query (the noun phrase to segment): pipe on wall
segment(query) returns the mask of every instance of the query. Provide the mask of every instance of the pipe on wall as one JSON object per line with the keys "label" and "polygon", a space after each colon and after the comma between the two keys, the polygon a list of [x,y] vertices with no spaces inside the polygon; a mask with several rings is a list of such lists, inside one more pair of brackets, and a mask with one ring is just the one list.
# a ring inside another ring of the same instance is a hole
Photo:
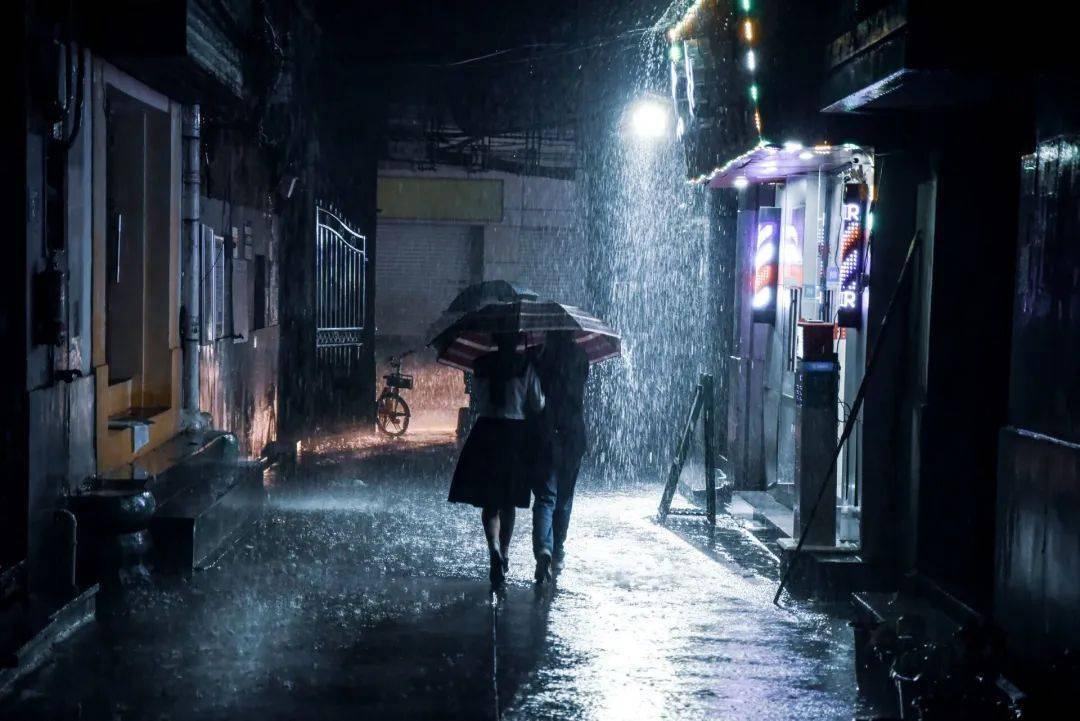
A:
{"label": "pipe on wall", "polygon": [[182,382],[182,423],[186,429],[201,424],[199,377],[199,351],[201,322],[200,305],[199,259],[201,235],[200,192],[201,180],[200,172],[201,122],[200,105],[184,105],[182,116],[183,151],[182,184],[182,236],[184,240],[181,285],[181,330],[183,349]]}
{"label": "pipe on wall", "polygon": [[77,519],[73,512],[63,508],[57,508],[55,512],[55,519],[66,523],[66,529],[62,547],[66,554],[64,561],[66,592],[73,593],[77,592],[77,562],[78,524]]}

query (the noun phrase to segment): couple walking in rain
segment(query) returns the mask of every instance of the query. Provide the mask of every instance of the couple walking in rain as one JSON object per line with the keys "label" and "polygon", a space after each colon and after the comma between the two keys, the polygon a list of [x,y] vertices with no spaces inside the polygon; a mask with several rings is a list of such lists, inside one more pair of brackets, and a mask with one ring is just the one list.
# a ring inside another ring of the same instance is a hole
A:
{"label": "couple walking in rain", "polygon": [[509,551],[518,508],[528,508],[532,500],[533,524],[534,579],[538,585],[548,584],[564,564],[564,549],[579,469],[586,449],[586,432],[583,412],[584,392],[590,364],[620,354],[618,335],[600,321],[571,306],[519,295],[521,291],[510,285],[517,299],[487,302],[457,318],[433,340],[441,362],[472,372],[477,416],[458,461],[449,492],[449,502],[466,503],[479,507],[490,559],[490,581],[494,590],[502,589],[509,569]]}

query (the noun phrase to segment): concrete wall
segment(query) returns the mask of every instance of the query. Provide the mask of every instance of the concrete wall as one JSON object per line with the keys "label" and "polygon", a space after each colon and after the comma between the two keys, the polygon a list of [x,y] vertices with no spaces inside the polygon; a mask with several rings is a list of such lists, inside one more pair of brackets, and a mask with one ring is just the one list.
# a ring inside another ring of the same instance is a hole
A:
{"label": "concrete wall", "polygon": [[[23,249],[13,257],[25,260],[18,270],[23,276],[15,286],[25,293],[13,307],[5,308],[6,328],[22,330],[22,338],[7,337],[15,360],[25,364],[14,389],[22,398],[5,407],[11,421],[25,426],[5,429],[5,444],[25,462],[25,476],[20,473],[20,464],[5,464],[8,479],[4,499],[15,516],[6,520],[25,540],[5,538],[5,562],[20,554],[12,546],[21,547],[29,561],[30,585],[35,591],[52,587],[57,569],[52,562],[53,510],[62,503],[61,497],[94,473],[94,382],[91,369],[91,157],[91,73],[85,73],[81,131],[66,154],[56,141],[49,141],[31,116],[25,147],[25,197],[20,198],[27,214]],[[44,309],[34,301],[41,275],[48,265],[50,251],[61,253],[66,303],[61,308],[65,337],[60,345],[47,344],[35,337],[34,326]],[[84,52],[80,61],[90,63],[90,54]],[[25,323],[12,322],[18,313]],[[49,195],[48,186],[58,193]]]}
{"label": "concrete wall", "polygon": [[[405,394],[413,409],[416,427],[453,428],[459,407],[467,404],[461,372],[435,364],[433,351],[425,348],[428,328],[459,291],[474,281],[503,279],[517,282],[544,296],[575,305],[586,305],[586,274],[579,264],[586,255],[579,219],[578,188],[572,181],[490,172],[471,176],[463,170],[442,167],[435,174],[422,174],[400,164],[382,164],[379,181],[422,192],[423,183],[403,183],[394,179],[432,178],[433,190],[467,188],[474,179],[487,191],[496,186],[501,190],[497,203],[488,192],[461,192],[458,198],[442,198],[436,204],[443,212],[434,223],[422,197],[394,203],[396,219],[380,218],[377,234],[380,239],[376,259],[375,320],[379,381],[386,370],[385,357],[412,349],[419,353],[406,361],[405,371],[417,375],[416,389]],[[417,219],[404,218],[402,209],[417,207]],[[490,216],[491,209],[500,207],[500,217]]]}
{"label": "concrete wall", "polygon": [[997,622],[1006,630],[1010,647],[1020,660],[1022,674],[1026,663],[1049,664],[1080,645],[1080,627],[1075,610],[1080,602],[1080,374],[1077,360],[1080,356],[1080,221],[1080,139],[1072,136],[1039,144],[1036,154],[1022,160],[1021,216],[1016,282],[1008,427],[1002,429],[998,473],[994,614]]}
{"label": "concrete wall", "polygon": [[[280,247],[280,223],[278,217],[269,211],[234,205],[218,199],[202,197],[201,202],[201,223],[213,228],[215,233],[229,237],[234,227],[243,239],[246,229],[250,229],[252,244],[247,258],[243,248],[229,260],[228,269],[232,284],[232,338],[224,338],[200,346],[200,408],[212,415],[213,427],[236,434],[241,454],[257,458],[267,444],[277,439],[279,350],[280,336],[278,324]],[[264,274],[267,313],[264,324],[256,328],[256,273],[261,267]]]}

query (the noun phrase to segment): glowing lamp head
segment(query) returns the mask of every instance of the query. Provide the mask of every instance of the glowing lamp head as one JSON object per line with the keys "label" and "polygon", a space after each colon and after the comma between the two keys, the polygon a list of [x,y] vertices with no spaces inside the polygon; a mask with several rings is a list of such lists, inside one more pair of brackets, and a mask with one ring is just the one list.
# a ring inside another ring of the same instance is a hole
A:
{"label": "glowing lamp head", "polygon": [[634,136],[644,139],[656,139],[664,136],[667,132],[669,118],[666,107],[660,102],[653,100],[641,100],[631,110],[629,121],[630,130]]}
{"label": "glowing lamp head", "polygon": [[742,190],[746,189],[749,185],[748,179],[744,176],[737,176],[733,181],[734,188],[738,190]]}

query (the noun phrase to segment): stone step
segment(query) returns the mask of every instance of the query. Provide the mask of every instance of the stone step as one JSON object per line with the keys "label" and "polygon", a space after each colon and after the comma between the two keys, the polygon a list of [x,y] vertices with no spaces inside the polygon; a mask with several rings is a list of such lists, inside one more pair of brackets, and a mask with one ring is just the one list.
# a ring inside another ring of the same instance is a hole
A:
{"label": "stone step", "polygon": [[100,587],[95,583],[67,601],[48,598],[32,598],[27,604],[16,604],[8,608],[1,617],[4,632],[0,634],[0,694],[4,693],[11,684],[21,676],[37,668],[47,657],[53,645],[63,640],[94,618],[96,609],[96,597]]}
{"label": "stone step", "polygon": [[247,526],[261,515],[266,496],[263,484],[263,473],[266,466],[263,462],[230,461],[184,463],[169,471],[161,481],[162,487],[171,491],[160,505],[150,524],[155,549],[154,558],[157,568],[184,572],[208,566],[223,549],[243,533]]}
{"label": "stone step", "polygon": [[[800,598],[812,597],[819,601],[830,603],[846,602],[854,592],[877,588],[883,583],[876,570],[861,558],[858,547],[853,544],[839,544],[835,546],[817,546],[806,544],[802,549],[790,576],[787,588],[793,597]],[[790,564],[798,539],[783,538],[777,542],[781,552],[781,561],[785,565]]]}

